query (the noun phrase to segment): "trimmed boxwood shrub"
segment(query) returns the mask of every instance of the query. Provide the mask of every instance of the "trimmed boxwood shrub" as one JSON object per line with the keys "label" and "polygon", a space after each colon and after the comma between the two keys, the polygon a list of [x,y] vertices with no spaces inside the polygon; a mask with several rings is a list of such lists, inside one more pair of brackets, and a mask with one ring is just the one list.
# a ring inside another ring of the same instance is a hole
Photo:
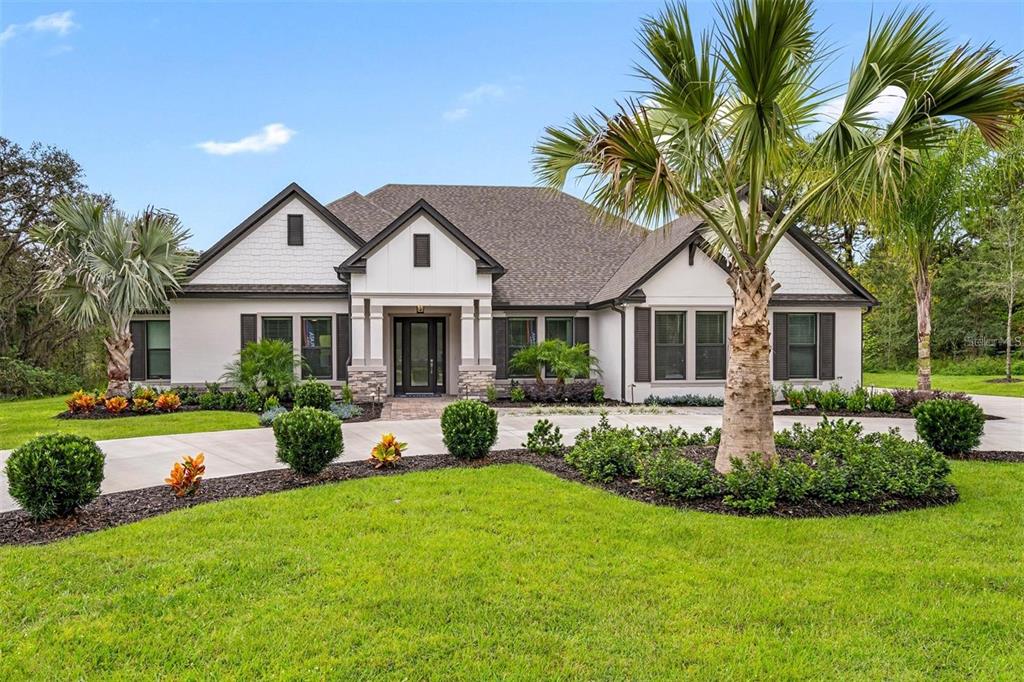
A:
{"label": "trimmed boxwood shrub", "polygon": [[343,452],[343,444],[340,420],[328,412],[310,407],[302,407],[277,417],[271,422],[277,444],[277,454],[279,460],[289,465],[292,470],[303,476],[311,476],[320,472],[334,459]]}
{"label": "trimmed boxwood shrub", "polygon": [[445,407],[441,417],[441,427],[444,444],[452,455],[462,458],[473,459],[485,456],[497,440],[497,412],[478,400],[470,399],[462,399],[454,402]]}
{"label": "trimmed boxwood shrub", "polygon": [[636,472],[637,460],[642,450],[646,449],[648,441],[639,437],[630,427],[618,429],[611,427],[606,417],[602,416],[597,427],[581,430],[572,449],[565,456],[565,461],[581,472],[586,479],[607,482],[621,476],[634,476]]}
{"label": "trimmed boxwood shrub", "polygon": [[918,436],[935,450],[947,455],[965,453],[975,448],[980,442],[983,431],[985,418],[982,409],[972,401],[962,400],[939,399],[926,401],[915,406],[912,411]]}
{"label": "trimmed boxwood shrub", "polygon": [[5,469],[11,495],[33,518],[44,519],[67,516],[98,497],[104,475],[103,471],[105,456],[93,440],[83,436],[59,433],[40,436],[15,449],[8,459]]}
{"label": "trimmed boxwood shrub", "polygon": [[713,462],[709,460],[698,463],[685,458],[677,449],[661,448],[643,453],[637,458],[636,470],[642,485],[660,491],[673,498],[688,499],[712,496],[722,493],[723,488],[723,478],[715,471]]}
{"label": "trimmed boxwood shrub", "polygon": [[661,396],[650,395],[644,400],[644,404],[648,405],[665,406],[700,406],[715,407],[724,405],[724,400],[720,397],[708,395],[688,394],[683,394],[679,395]]}
{"label": "trimmed boxwood shrub", "polygon": [[323,410],[329,410],[334,401],[333,392],[327,384],[314,379],[302,383],[295,389],[294,396],[294,403],[296,407],[311,407]]}
{"label": "trimmed boxwood shrub", "polygon": [[886,413],[891,413],[895,411],[897,406],[896,400],[892,394],[888,392],[879,392],[871,395],[868,400],[869,407],[872,411]]}

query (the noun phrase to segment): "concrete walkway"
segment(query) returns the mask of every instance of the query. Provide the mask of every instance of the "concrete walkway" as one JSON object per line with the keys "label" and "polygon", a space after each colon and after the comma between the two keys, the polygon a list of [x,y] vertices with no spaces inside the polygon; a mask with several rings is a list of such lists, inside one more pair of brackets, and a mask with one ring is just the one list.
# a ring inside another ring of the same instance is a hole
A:
{"label": "concrete walkway", "polygon": [[[205,453],[208,477],[220,477],[284,467],[276,459],[273,432],[267,428],[97,441],[107,457],[103,487],[105,493],[162,485],[173,463],[186,454]],[[344,453],[340,461],[365,460],[382,433],[392,432],[410,444],[406,456],[445,452],[438,419],[383,420],[343,425]],[[986,396],[975,396],[986,413],[1006,418],[987,421],[980,450],[1024,450],[1024,399]],[[532,414],[526,409],[500,409],[498,440],[494,449],[519,448],[537,419],[546,417],[561,428],[565,442],[570,444],[580,429],[596,424],[599,418],[596,410],[591,414]],[[613,426],[678,426],[690,431],[721,425],[721,408],[684,408],[664,409],[656,415],[623,408],[609,412],[609,419]],[[862,422],[868,432],[883,432],[896,426],[906,438],[915,438],[913,419],[864,418]],[[775,429],[787,428],[796,423],[814,424],[819,418],[776,416]],[[6,478],[0,472],[0,511],[14,509],[18,506],[8,495]],[[1,465],[10,452],[0,452]]]}

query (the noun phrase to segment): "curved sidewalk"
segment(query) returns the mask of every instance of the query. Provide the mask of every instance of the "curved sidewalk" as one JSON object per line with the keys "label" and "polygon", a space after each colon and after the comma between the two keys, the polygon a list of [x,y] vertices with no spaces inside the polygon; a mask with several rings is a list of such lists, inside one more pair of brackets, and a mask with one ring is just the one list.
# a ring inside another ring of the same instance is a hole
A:
{"label": "curved sidewalk", "polygon": [[[276,458],[273,431],[268,428],[156,436],[98,441],[107,457],[103,487],[105,493],[162,485],[173,463],[186,454],[205,453],[208,478],[220,477],[284,467]],[[438,419],[390,421],[383,420],[343,425],[345,451],[340,461],[353,461],[368,458],[370,450],[382,433],[392,432],[410,444],[406,456],[445,452]],[[535,422],[545,417],[560,427],[566,443],[571,443],[580,429],[597,424],[599,414],[533,414],[529,409],[506,409],[500,411],[498,440],[494,449],[519,448]],[[987,421],[981,450],[1024,450],[1024,399],[983,396],[974,396],[975,400],[989,413],[1005,419]],[[683,408],[652,415],[623,408],[608,415],[613,426],[678,426],[690,431],[721,425],[721,408]],[[868,432],[883,432],[894,426],[907,438],[915,437],[913,419],[866,418],[861,420]],[[775,416],[775,429],[786,429],[796,423],[813,424],[820,418]],[[8,495],[6,478],[0,472],[0,511],[14,509],[18,506]],[[1,452],[0,462],[5,460],[8,452]]]}

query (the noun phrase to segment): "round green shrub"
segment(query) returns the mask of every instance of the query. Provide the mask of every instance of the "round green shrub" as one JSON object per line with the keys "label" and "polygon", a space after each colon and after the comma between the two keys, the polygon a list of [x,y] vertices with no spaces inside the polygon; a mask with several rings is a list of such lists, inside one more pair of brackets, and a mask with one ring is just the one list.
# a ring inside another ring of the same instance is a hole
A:
{"label": "round green shrub", "polygon": [[912,409],[917,434],[926,443],[937,451],[947,455],[965,453],[976,447],[980,442],[985,420],[983,412],[980,407],[971,401],[959,400],[937,399],[920,403]]}
{"label": "round green shrub", "polygon": [[441,417],[441,426],[444,442],[450,453],[457,457],[471,459],[484,457],[497,439],[497,412],[481,402],[473,399],[462,399],[452,403],[445,408]]}
{"label": "round green shrub", "polygon": [[68,516],[97,497],[102,483],[105,456],[93,440],[83,436],[57,433],[40,436],[19,447],[10,455],[5,468],[10,494],[33,518],[40,519]]}
{"label": "round green shrub", "polygon": [[301,407],[285,414],[281,414],[271,421],[277,445],[277,455],[279,460],[289,465],[292,470],[303,476],[311,476],[320,472],[334,459],[343,452],[343,444],[340,420],[328,412],[310,407]]}
{"label": "round green shrub", "polygon": [[296,389],[294,395],[294,403],[296,407],[310,407],[322,410],[329,410],[334,401],[333,392],[327,384],[316,380],[309,380],[299,385]]}
{"label": "round green shrub", "polygon": [[895,411],[897,405],[895,397],[887,391],[871,394],[869,401],[869,406],[872,411],[886,413],[891,413]]}

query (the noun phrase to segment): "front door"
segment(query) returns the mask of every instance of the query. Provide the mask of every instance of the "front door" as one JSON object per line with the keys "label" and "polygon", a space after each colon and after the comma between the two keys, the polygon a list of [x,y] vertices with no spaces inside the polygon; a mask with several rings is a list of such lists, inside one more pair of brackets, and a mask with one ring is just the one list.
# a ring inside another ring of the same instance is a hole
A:
{"label": "front door", "polygon": [[445,355],[446,327],[444,318],[414,317],[416,318],[396,318],[394,324],[394,391],[396,395],[409,394],[445,394]]}

